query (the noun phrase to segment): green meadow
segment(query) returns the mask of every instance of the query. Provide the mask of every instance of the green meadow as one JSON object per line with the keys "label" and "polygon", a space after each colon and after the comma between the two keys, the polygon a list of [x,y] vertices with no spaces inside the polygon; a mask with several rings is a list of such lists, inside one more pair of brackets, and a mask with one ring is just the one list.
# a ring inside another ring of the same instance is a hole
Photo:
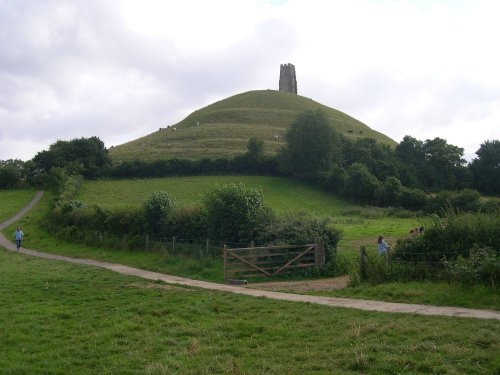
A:
{"label": "green meadow", "polygon": [[201,198],[212,186],[219,184],[242,183],[248,187],[261,188],[263,192],[265,203],[276,211],[282,212],[287,210],[296,211],[304,211],[322,215],[334,215],[339,213],[342,208],[346,206],[345,202],[328,193],[319,190],[307,184],[283,177],[244,176],[194,176],[190,177],[176,177],[145,179],[85,181],[77,197],[88,205],[99,205],[105,208],[110,208],[128,206],[139,206],[156,191],[166,191],[172,195],[181,206],[191,206],[201,203]]}
{"label": "green meadow", "polygon": [[[169,192],[178,200],[180,205],[194,205],[199,203],[204,192],[215,183],[242,182],[249,186],[262,187],[266,204],[281,212],[288,210],[303,210],[303,201],[307,201],[308,211],[314,214],[327,215],[331,213],[333,223],[343,229],[345,235],[339,244],[338,252],[349,264],[352,270],[356,268],[360,245],[365,245],[370,253],[376,254],[375,240],[378,233],[384,233],[391,241],[406,235],[408,228],[414,227],[422,221],[417,218],[404,219],[386,216],[380,209],[352,207],[349,203],[307,185],[281,178],[234,176],[222,176],[220,177],[194,177],[139,180],[88,181],[83,186],[78,197],[89,205],[96,204],[109,208],[127,205],[138,206],[154,191],[165,190]],[[136,267],[169,274],[218,282],[223,282],[223,266],[221,258],[206,257],[202,259],[164,252],[153,252],[116,250],[67,242],[53,237],[38,225],[49,208],[50,194],[46,194],[40,203],[20,221],[26,233],[25,246],[43,251],[81,258],[88,258],[124,264]],[[497,290],[489,288],[474,288],[438,283],[394,283],[374,286],[362,285],[341,290],[317,293],[331,296],[374,299],[389,301],[406,302],[494,309],[500,309],[500,303]],[[26,196],[23,191],[12,191],[2,196],[16,196],[20,207],[29,202],[32,196]],[[2,231],[10,238],[16,223]],[[350,213],[342,216],[341,211]]]}
{"label": "green meadow", "polygon": [[[381,233],[389,239],[395,240],[406,235],[409,229],[421,225],[422,220],[418,218],[401,218],[389,217],[376,208],[352,209],[352,203],[307,184],[292,179],[281,177],[241,176],[194,176],[192,177],[175,177],[151,179],[113,180],[86,181],[76,198],[85,202],[88,206],[98,205],[104,208],[109,208],[129,206],[139,206],[156,191],[167,191],[177,200],[180,206],[193,206],[201,203],[202,196],[215,184],[242,183],[249,187],[261,188],[263,192],[264,202],[276,212],[285,215],[287,211],[298,212],[302,211],[318,216],[330,216],[334,224],[343,229],[345,241],[360,241],[370,243],[375,247],[376,237]],[[355,214],[342,214],[343,210],[355,211]],[[343,242],[340,246],[348,248],[349,243]]]}
{"label": "green meadow", "polygon": [[33,197],[36,190],[30,189],[4,190],[0,189],[0,224],[14,215],[28,203]]}
{"label": "green meadow", "polygon": [[500,346],[499,325],[497,321],[370,312],[300,303],[278,301],[156,283],[95,268],[36,258],[0,250],[0,298],[2,305],[0,312],[0,373],[12,374],[237,374],[497,374],[500,370]]}

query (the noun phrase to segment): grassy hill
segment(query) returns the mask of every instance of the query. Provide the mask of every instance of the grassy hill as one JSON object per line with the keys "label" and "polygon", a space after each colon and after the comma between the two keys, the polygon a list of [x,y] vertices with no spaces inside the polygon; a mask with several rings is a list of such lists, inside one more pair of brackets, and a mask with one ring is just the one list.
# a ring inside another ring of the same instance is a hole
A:
{"label": "grassy hill", "polygon": [[[283,135],[298,114],[307,110],[323,109],[330,118],[336,130],[349,137],[369,137],[390,145],[396,144],[392,139],[370,128],[361,122],[346,114],[299,95],[271,90],[260,90],[242,93],[217,102],[194,112],[180,122],[168,128],[164,128],[139,139],[111,148],[110,154],[114,162],[137,159],[150,160],[176,158],[198,159],[207,157],[212,158],[237,155],[246,151],[246,144],[249,138],[254,137],[264,140],[266,153],[276,153],[284,143]],[[278,139],[274,139],[274,135],[278,135]]]}

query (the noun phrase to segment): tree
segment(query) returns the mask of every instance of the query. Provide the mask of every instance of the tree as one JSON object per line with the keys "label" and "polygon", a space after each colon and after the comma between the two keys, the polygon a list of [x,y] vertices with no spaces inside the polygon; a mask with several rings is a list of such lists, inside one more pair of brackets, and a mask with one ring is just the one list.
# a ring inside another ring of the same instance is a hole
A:
{"label": "tree", "polygon": [[399,179],[395,177],[388,177],[385,181],[383,187],[381,199],[383,204],[387,206],[397,206],[399,203],[399,199],[402,192],[403,191],[403,187]]}
{"label": "tree", "polygon": [[214,238],[229,241],[247,241],[253,238],[255,230],[264,216],[266,211],[263,201],[263,195],[261,189],[247,188],[245,185],[241,184],[232,184],[216,185],[207,192],[203,198],[203,202],[207,213],[207,222],[209,226],[209,235]]}
{"label": "tree", "polygon": [[418,186],[436,190],[445,189],[454,189],[458,187],[467,187],[467,176],[464,172],[465,161],[463,158],[463,148],[448,144],[446,140],[440,138],[428,139],[424,142],[416,139],[410,136],[405,136],[396,149],[396,155],[402,163],[400,176],[404,185],[413,186]]}
{"label": "tree", "polygon": [[286,172],[302,178],[312,178],[323,172],[327,172],[338,159],[341,154],[341,135],[334,130],[330,121],[325,112],[318,110],[316,111],[307,111],[298,115],[295,120],[285,134],[286,145],[282,151],[282,169]]}
{"label": "tree", "polygon": [[160,236],[172,235],[171,231],[173,222],[174,212],[176,205],[176,201],[166,192],[161,191],[159,192],[154,192],[148,200],[144,203],[143,210],[146,227],[147,232],[156,236]]}
{"label": "tree", "polygon": [[38,173],[48,173],[52,167],[64,167],[71,173],[80,173],[88,178],[93,178],[98,177],[101,173],[102,169],[111,164],[107,149],[105,147],[103,142],[97,137],[84,138],[74,139],[70,141],[58,141],[49,146],[49,150],[45,150],[37,153],[33,159]]}
{"label": "tree", "polygon": [[500,195],[500,140],[486,140],[476,152],[477,157],[473,159],[469,167],[473,175],[474,187],[478,189],[481,193],[496,195]]}
{"label": "tree", "polygon": [[346,139],[344,140],[343,149],[343,162],[345,167],[357,162],[367,165],[368,170],[380,180],[384,180],[390,176],[398,176],[398,161],[394,152],[388,145],[382,144],[371,138],[359,138],[354,140]]}
{"label": "tree", "polygon": [[0,160],[0,188],[12,188],[17,186],[25,177],[25,171],[24,162],[18,159],[10,159],[8,160]]}
{"label": "tree", "polygon": [[358,200],[371,203],[375,203],[380,193],[381,187],[380,181],[370,173],[365,165],[360,163],[354,163],[347,169],[347,178],[345,186],[345,193],[346,195]]}
{"label": "tree", "polygon": [[252,137],[248,140],[247,145],[247,156],[250,161],[257,162],[263,157],[264,141],[255,137]]}
{"label": "tree", "polygon": [[457,176],[461,171],[466,161],[463,158],[464,149],[447,143],[446,140],[439,138],[435,138],[432,140],[427,139],[423,145],[423,149],[426,165],[430,168],[426,168],[426,186],[438,189],[453,189],[457,187]]}

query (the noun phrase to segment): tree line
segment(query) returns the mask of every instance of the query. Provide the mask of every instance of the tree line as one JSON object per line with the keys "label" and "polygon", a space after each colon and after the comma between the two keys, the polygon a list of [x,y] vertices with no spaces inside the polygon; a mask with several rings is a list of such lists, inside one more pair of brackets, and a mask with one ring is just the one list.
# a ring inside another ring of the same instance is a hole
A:
{"label": "tree line", "polygon": [[390,205],[402,205],[408,208],[422,208],[427,193],[473,189],[488,195],[500,196],[500,140],[486,140],[476,152],[476,157],[469,163],[465,162],[463,148],[449,144],[444,139],[436,138],[423,141],[408,135],[394,148],[370,138],[350,139],[335,131],[326,114],[320,110],[300,113],[285,134],[285,145],[277,155],[264,154],[264,141],[252,137],[248,142],[246,153],[230,158],[203,159],[199,160],[173,159],[150,161],[135,160],[113,164],[103,142],[97,137],[79,138],[68,141],[59,140],[29,161],[13,160],[0,161],[0,188],[10,188],[24,185],[41,186],[65,175],[81,175],[87,179],[104,178],[142,178],[195,175],[249,174],[289,176],[316,184],[328,190],[367,204]]}

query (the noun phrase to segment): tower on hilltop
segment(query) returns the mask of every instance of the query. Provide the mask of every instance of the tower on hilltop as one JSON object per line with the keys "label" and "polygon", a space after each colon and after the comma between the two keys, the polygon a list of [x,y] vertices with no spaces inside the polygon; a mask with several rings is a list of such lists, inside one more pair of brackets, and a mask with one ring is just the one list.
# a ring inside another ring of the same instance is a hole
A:
{"label": "tower on hilltop", "polygon": [[296,79],[295,66],[289,63],[290,64],[280,64],[280,68],[279,91],[289,92],[292,93],[297,94],[297,83]]}

